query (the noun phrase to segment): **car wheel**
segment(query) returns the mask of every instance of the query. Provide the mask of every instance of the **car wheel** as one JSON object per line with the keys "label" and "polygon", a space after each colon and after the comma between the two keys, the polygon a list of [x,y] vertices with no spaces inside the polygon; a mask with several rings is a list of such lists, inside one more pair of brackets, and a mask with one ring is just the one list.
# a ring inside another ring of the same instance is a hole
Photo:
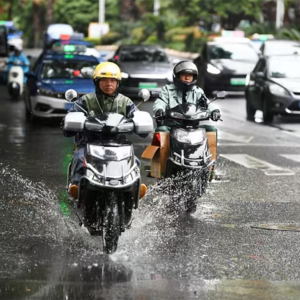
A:
{"label": "car wheel", "polygon": [[266,98],[264,98],[263,103],[263,119],[264,123],[271,123],[273,121],[274,117],[274,113],[272,112],[271,111],[270,106],[267,101]]}
{"label": "car wheel", "polygon": [[248,97],[246,93],[246,106],[247,120],[252,121],[256,120],[255,119],[254,117],[256,112],[256,109],[252,106]]}

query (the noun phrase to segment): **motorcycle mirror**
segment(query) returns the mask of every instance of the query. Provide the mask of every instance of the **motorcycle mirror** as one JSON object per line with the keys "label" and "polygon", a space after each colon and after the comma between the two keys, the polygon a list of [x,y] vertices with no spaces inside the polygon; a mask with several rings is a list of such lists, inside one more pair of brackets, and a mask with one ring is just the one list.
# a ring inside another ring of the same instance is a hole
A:
{"label": "motorcycle mirror", "polygon": [[227,92],[225,91],[220,91],[222,92],[218,92],[215,96],[215,99],[225,99],[226,95],[227,97]]}
{"label": "motorcycle mirror", "polygon": [[138,96],[139,98],[143,99],[144,102],[148,101],[150,99],[151,95],[150,91],[147,89],[143,89],[139,91]]}
{"label": "motorcycle mirror", "polygon": [[71,102],[76,99],[77,99],[78,95],[76,91],[74,89],[70,89],[68,90],[67,90],[65,94],[65,99],[70,102]]}

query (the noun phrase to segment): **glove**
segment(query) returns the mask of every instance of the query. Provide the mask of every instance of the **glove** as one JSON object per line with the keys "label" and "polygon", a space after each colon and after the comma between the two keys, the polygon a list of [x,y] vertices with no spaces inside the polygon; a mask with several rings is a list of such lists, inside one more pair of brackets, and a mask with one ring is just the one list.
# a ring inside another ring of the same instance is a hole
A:
{"label": "glove", "polygon": [[158,109],[155,114],[155,117],[161,119],[163,118],[165,114],[163,110],[162,109]]}
{"label": "glove", "polygon": [[219,110],[217,109],[213,111],[212,111],[211,115],[211,119],[214,121],[217,121],[221,119],[221,114]]}
{"label": "glove", "polygon": [[162,109],[158,109],[155,114],[155,117],[157,125],[160,126],[162,124],[165,113]]}

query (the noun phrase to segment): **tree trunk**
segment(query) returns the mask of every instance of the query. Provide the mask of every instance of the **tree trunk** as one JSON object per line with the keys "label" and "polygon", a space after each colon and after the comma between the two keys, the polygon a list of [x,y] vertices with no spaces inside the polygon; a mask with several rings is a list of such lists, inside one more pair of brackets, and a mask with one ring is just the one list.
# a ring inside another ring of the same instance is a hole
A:
{"label": "tree trunk", "polygon": [[53,23],[53,0],[47,0],[47,25],[49,25]]}
{"label": "tree trunk", "polygon": [[34,48],[38,48],[39,44],[40,32],[40,23],[39,10],[39,6],[37,2],[35,1],[33,1],[33,16],[34,34]]}
{"label": "tree trunk", "polygon": [[137,9],[135,4],[135,0],[122,0],[121,7],[121,19],[122,21],[126,21],[135,20],[137,17]]}
{"label": "tree trunk", "polygon": [[8,16],[8,20],[12,20],[13,6],[13,1],[15,0],[11,0],[9,1]]}

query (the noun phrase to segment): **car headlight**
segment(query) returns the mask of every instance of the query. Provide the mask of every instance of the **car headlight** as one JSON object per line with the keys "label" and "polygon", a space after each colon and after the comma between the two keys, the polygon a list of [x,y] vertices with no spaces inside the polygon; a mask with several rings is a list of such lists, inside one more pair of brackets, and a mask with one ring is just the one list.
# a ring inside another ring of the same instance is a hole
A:
{"label": "car headlight", "polygon": [[37,94],[40,95],[51,97],[63,99],[64,98],[64,94],[52,91],[52,90],[44,88],[40,88],[37,90]]}
{"label": "car headlight", "polygon": [[167,79],[169,82],[173,82],[173,73],[171,72],[167,74]]}
{"label": "car headlight", "polygon": [[129,74],[124,72],[121,72],[121,75],[123,79],[127,79],[129,76]]}
{"label": "car headlight", "polygon": [[288,96],[290,95],[288,91],[284,88],[280,86],[277,84],[271,84],[269,87],[271,94],[279,96]]}
{"label": "car headlight", "polygon": [[221,73],[221,71],[217,68],[211,64],[207,64],[207,71],[208,73],[217,75]]}

